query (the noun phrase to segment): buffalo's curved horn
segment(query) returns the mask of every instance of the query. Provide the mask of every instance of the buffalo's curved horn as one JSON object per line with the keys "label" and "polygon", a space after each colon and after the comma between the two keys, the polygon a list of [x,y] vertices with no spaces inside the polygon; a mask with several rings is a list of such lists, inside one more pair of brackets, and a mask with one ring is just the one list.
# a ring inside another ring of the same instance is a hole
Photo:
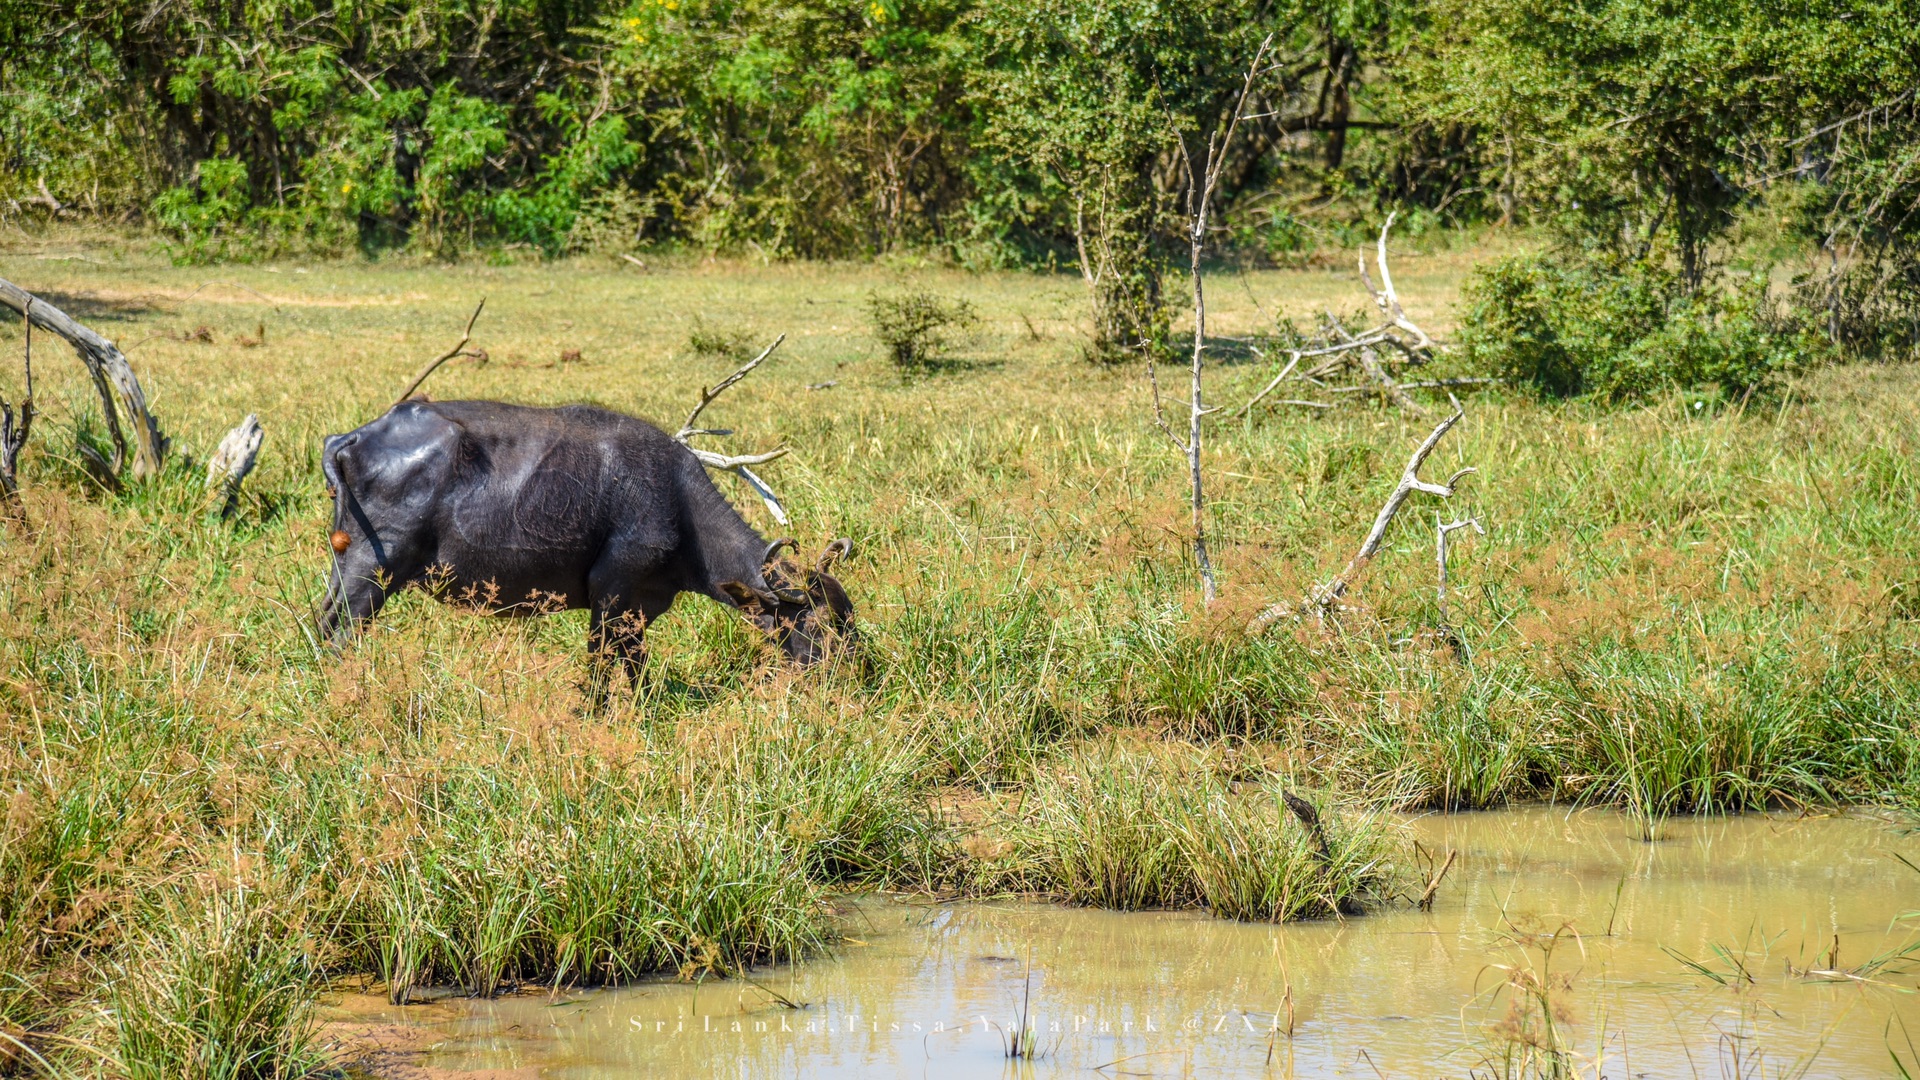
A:
{"label": "buffalo's curved horn", "polygon": [[838,561],[846,557],[851,553],[852,545],[850,538],[842,537],[829,543],[818,558],[815,568],[815,573],[824,574]]}
{"label": "buffalo's curved horn", "polygon": [[762,575],[772,596],[783,602],[791,604],[807,604],[812,601],[805,591],[785,586],[766,577],[766,568],[772,565],[775,557],[782,547],[797,549],[797,543],[792,538],[784,537],[771,541],[761,559]]}
{"label": "buffalo's curved horn", "polygon": [[761,563],[763,567],[771,563],[774,558],[783,547],[797,550],[797,543],[792,537],[783,537],[774,540],[768,545],[761,559]]}
{"label": "buffalo's curved horn", "polygon": [[731,580],[719,583],[719,588],[731,598],[741,609],[748,609],[755,605],[764,608],[772,608],[778,599],[772,592],[741,581]]}

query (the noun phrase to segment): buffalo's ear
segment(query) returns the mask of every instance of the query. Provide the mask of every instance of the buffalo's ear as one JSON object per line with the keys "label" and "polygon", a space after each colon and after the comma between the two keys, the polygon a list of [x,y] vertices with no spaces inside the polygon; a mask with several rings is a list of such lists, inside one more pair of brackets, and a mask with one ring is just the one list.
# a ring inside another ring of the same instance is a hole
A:
{"label": "buffalo's ear", "polygon": [[766,606],[758,591],[743,582],[736,580],[730,580],[718,583],[718,588],[731,599],[738,608],[749,617],[756,618],[764,614]]}

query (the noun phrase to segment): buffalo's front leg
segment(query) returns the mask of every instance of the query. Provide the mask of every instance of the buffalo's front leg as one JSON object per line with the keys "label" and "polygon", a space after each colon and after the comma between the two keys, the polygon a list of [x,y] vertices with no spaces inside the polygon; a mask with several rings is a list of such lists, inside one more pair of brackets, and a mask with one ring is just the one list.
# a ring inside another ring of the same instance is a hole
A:
{"label": "buffalo's front leg", "polygon": [[601,581],[589,579],[590,620],[588,634],[590,673],[589,697],[597,710],[603,703],[616,659],[625,671],[631,691],[638,693],[643,685],[646,664],[645,633],[647,627],[671,606],[675,597],[672,592],[642,591],[635,595],[603,588]]}
{"label": "buffalo's front leg", "polygon": [[641,687],[645,664],[645,617],[639,607],[615,603],[593,603],[591,609],[587,643],[590,667],[589,697],[597,710],[603,703],[612,674],[613,663],[617,659],[626,672],[631,689],[637,692]]}

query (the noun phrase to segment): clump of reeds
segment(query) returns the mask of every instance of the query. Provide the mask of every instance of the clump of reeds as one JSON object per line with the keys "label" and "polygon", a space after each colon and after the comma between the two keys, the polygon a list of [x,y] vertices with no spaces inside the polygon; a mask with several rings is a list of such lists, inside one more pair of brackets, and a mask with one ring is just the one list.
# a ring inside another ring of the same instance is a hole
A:
{"label": "clump of reeds", "polygon": [[995,869],[1001,881],[1077,902],[1124,909],[1203,906],[1223,918],[1278,921],[1358,910],[1364,902],[1388,895],[1397,884],[1398,872],[1391,858],[1391,827],[1376,815],[1323,813],[1307,803],[1298,812],[1287,805],[1288,789],[1278,777],[1236,783],[1213,752],[1177,745],[1132,744],[1117,740],[1091,745],[1041,771],[1004,830],[1010,846],[1004,865]]}
{"label": "clump of reeds", "polygon": [[169,898],[144,914],[129,943],[112,964],[108,995],[114,1039],[112,1058],[116,1073],[133,1080],[287,1080],[309,1075],[321,1063],[313,1045],[312,1006],[317,970],[301,936],[289,927],[289,905],[298,906],[298,898],[266,895],[243,884],[211,889],[198,896]]}

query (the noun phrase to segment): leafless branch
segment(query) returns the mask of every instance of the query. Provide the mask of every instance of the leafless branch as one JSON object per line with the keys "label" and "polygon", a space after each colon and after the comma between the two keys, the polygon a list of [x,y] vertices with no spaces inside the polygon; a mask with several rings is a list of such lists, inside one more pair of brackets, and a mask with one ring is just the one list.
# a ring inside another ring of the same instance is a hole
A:
{"label": "leafless branch", "polygon": [[1235,414],[1244,417],[1264,398],[1292,373],[1302,358],[1302,353],[1298,350],[1290,350],[1290,357],[1288,362],[1276,376],[1271,380]]}
{"label": "leafless branch", "polygon": [[[1382,283],[1376,288],[1363,250],[1357,256],[1359,276],[1370,298],[1386,318],[1385,323],[1357,334],[1350,333],[1330,311],[1326,313],[1328,334],[1336,339],[1312,348],[1288,349],[1288,362],[1235,415],[1244,416],[1289,378],[1318,384],[1318,379],[1355,362],[1373,386],[1340,388],[1337,393],[1378,392],[1402,408],[1420,415],[1425,410],[1405,391],[1412,388],[1434,388],[1474,384],[1496,380],[1448,379],[1414,383],[1400,383],[1376,349],[1381,345],[1395,350],[1409,366],[1427,362],[1436,345],[1428,334],[1408,317],[1399,300],[1388,261],[1387,240],[1396,215],[1390,214],[1380,233],[1375,252]],[[1324,358],[1321,363],[1300,371],[1301,360]]]}
{"label": "leafless branch", "polygon": [[[1376,555],[1392,522],[1413,492],[1422,492],[1450,499],[1460,478],[1478,471],[1473,466],[1457,470],[1443,485],[1420,480],[1419,470],[1443,438],[1465,415],[1457,399],[1449,398],[1455,410],[1452,415],[1442,420],[1414,451],[1393,491],[1389,495],[1357,552],[1341,572],[1310,595],[1299,608],[1324,614],[1338,605],[1353,580]],[[1272,605],[1255,617],[1249,628],[1256,633],[1294,612],[1294,606],[1284,602]]]}
{"label": "leafless branch", "polygon": [[27,203],[37,203],[45,205],[57,216],[65,213],[66,207],[53,196],[47,186],[43,176],[37,180],[38,196],[30,196],[22,200]]}
{"label": "leafless branch", "polygon": [[1191,449],[1173,431],[1165,417],[1160,389],[1157,379],[1157,369],[1149,352],[1147,363],[1154,410],[1154,419],[1157,427],[1182,454],[1189,454]]}
{"label": "leafless branch", "polygon": [[466,355],[465,348],[471,338],[471,332],[485,305],[486,300],[483,296],[467,322],[459,340],[454,346],[441,355],[430,361],[420,369],[393,402],[393,406],[397,406],[413,395],[431,374],[446,361],[457,356]]}
{"label": "leafless branch", "polygon": [[[1453,378],[1399,383],[1401,389],[1437,389],[1464,386],[1499,384],[1505,380],[1495,377],[1473,377],[1471,378]],[[1376,386],[1350,386],[1333,388],[1331,393],[1380,393],[1380,388]]]}
{"label": "leafless branch", "polygon": [[1916,89],[1909,89],[1894,98],[1818,128],[1783,145],[1788,148],[1796,147],[1837,129],[1869,117],[1874,113],[1895,108],[1905,99],[1916,94]]}
{"label": "leafless branch", "polygon": [[767,507],[772,517],[781,525],[790,524],[789,518],[774,490],[750,468],[768,463],[788,454],[790,449],[784,447],[758,454],[727,456],[693,447],[690,440],[699,436],[721,436],[733,434],[731,429],[703,428],[696,426],[701,413],[725,391],[743,379],[768,358],[785,341],[782,333],[758,355],[711,388],[703,387],[699,400],[690,412],[685,425],[673,436],[709,469],[733,472],[751,487]]}
{"label": "leafless branch", "polygon": [[695,427],[700,413],[725,391],[743,379],[770,356],[785,341],[782,333],[765,349],[752,360],[743,365],[712,388],[702,387],[700,399],[690,413],[684,425],[675,438],[684,443],[691,436],[702,434],[723,434],[716,431],[704,431]]}
{"label": "leafless branch", "polygon": [[758,454],[731,456],[722,455],[689,446],[689,450],[704,464],[715,469],[731,471],[750,466],[766,464],[785,456],[790,452],[789,448],[781,448]]}
{"label": "leafless branch", "polygon": [[1417,415],[1425,415],[1425,411],[1412,398],[1387,372],[1380,362],[1378,354],[1370,347],[1362,347],[1358,351],[1363,369],[1369,377],[1379,384],[1387,395],[1399,406]]}
{"label": "leafless branch", "polygon": [[1377,246],[1377,259],[1382,281],[1381,289],[1376,290],[1367,270],[1364,252],[1359,255],[1359,270],[1362,281],[1370,295],[1392,325],[1415,335],[1417,340],[1407,345],[1409,349],[1422,352],[1429,351],[1433,344],[1428,335],[1408,318],[1401,306],[1393,285],[1387,255],[1387,241],[1389,232],[1398,211],[1390,213],[1381,230]]}

